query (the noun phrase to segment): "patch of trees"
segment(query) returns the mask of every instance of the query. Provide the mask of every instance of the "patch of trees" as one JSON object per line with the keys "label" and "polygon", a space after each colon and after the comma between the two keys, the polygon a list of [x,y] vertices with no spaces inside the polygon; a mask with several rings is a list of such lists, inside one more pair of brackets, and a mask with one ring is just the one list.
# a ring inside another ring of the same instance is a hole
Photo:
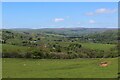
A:
{"label": "patch of trees", "polygon": [[9,50],[8,48],[4,48],[3,46],[3,56],[1,57],[8,58],[26,58],[41,59],[67,59],[82,58],[109,58],[118,57],[118,52],[116,51],[117,47],[113,48],[110,48],[112,49],[108,51],[102,50],[98,50],[88,49],[81,46],[83,45],[79,44],[73,44],[67,45],[70,47],[65,47],[61,46],[58,44],[52,44],[54,45],[50,45],[55,48],[51,48],[48,47],[44,48],[46,47],[41,47],[37,48],[36,46],[36,48],[32,47],[25,50],[18,48],[19,49]]}

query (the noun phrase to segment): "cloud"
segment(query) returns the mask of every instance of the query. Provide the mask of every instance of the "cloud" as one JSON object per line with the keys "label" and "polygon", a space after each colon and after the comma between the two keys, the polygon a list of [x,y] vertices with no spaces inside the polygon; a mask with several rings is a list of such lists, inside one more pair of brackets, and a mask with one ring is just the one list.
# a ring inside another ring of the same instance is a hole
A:
{"label": "cloud", "polygon": [[117,11],[117,9],[111,9],[103,8],[99,8],[101,9],[97,9],[95,12],[95,13],[100,14],[109,13],[113,13]]}
{"label": "cloud", "polygon": [[117,12],[117,9],[112,9],[104,8],[101,8],[97,9],[95,11],[86,13],[86,15],[91,16],[98,14],[108,14]]}
{"label": "cloud", "polygon": [[97,9],[95,12],[99,14],[104,13],[110,12],[109,11],[109,10],[105,8],[99,8],[101,9]]}
{"label": "cloud", "polygon": [[65,20],[62,18],[55,18],[54,21],[57,22],[61,22]]}
{"label": "cloud", "polygon": [[94,24],[96,22],[93,20],[89,20],[90,25],[91,24]]}

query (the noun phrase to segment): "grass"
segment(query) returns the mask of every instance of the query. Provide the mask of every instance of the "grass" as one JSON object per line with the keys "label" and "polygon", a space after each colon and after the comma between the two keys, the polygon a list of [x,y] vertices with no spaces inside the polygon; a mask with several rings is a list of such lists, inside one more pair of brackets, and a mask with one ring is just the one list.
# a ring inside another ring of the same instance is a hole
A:
{"label": "grass", "polygon": [[2,77],[2,57],[1,59],[2,53],[2,44],[0,44],[0,80]]}
{"label": "grass", "polygon": [[2,58],[0,58],[0,80],[2,77]]}
{"label": "grass", "polygon": [[4,44],[2,44],[2,49],[5,50],[3,49],[10,51],[14,51],[19,49],[25,51],[27,50],[27,47],[14,45]]}
{"label": "grass", "polygon": [[113,44],[107,44],[95,43],[80,43],[84,46],[83,47],[91,49],[104,50],[109,50],[111,48],[115,47],[117,45]]}
{"label": "grass", "polygon": [[[23,59],[7,58],[3,58],[3,78],[115,78],[117,77],[118,69],[118,58],[114,58],[100,59],[65,59],[67,60],[59,59]],[[107,61],[111,63],[111,64],[106,67],[100,67],[99,64],[102,61]]]}
{"label": "grass", "polygon": [[[90,49],[99,50],[109,50],[117,45],[113,44],[107,44],[95,43],[84,43],[72,42],[73,43],[77,43],[82,45],[82,47]],[[64,46],[67,46],[72,43],[70,42],[60,42],[60,44]]]}
{"label": "grass", "polygon": [[2,44],[2,51],[5,52],[12,52],[10,53],[15,52],[26,52],[34,49],[35,51],[37,48],[30,47],[22,46],[13,45],[7,44]]}

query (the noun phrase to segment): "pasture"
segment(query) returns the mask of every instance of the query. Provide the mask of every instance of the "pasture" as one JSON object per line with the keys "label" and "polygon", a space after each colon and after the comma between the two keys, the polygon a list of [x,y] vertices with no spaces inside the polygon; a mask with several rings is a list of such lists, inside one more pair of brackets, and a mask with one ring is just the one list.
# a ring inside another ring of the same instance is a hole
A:
{"label": "pasture", "polygon": [[[93,58],[89,59],[31,59],[9,58],[3,58],[3,70],[2,75],[3,73],[3,78],[115,78],[117,77],[118,69],[118,58],[108,58],[104,59],[96,58],[98,59]],[[101,61],[105,61],[109,62],[108,66],[104,67],[99,66],[100,62],[103,62]]]}
{"label": "pasture", "polygon": [[84,46],[83,47],[91,49],[102,50],[109,50],[117,45],[114,44],[107,44],[95,43],[80,43]]}
{"label": "pasture", "polygon": [[[77,43],[82,45],[82,47],[95,50],[110,50],[110,49],[115,47],[117,45],[113,44],[109,44],[95,43],[83,43],[75,42],[71,42],[73,43]],[[72,43],[70,42],[60,42],[60,45],[65,46],[67,46]]]}

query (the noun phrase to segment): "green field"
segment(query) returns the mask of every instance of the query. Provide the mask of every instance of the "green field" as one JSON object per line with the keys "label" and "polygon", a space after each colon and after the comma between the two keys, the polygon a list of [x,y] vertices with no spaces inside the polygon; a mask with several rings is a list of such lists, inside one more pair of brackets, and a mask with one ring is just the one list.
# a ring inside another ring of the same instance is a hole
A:
{"label": "green field", "polygon": [[[117,45],[113,44],[107,44],[95,43],[85,43],[73,42],[76,43],[80,44],[85,48],[96,50],[110,50],[110,49],[115,47]],[[71,44],[71,42],[61,42],[60,44],[64,46]]]}
{"label": "green field", "polygon": [[[118,58],[111,58],[101,59],[99,58],[95,59],[94,58],[88,59],[56,59],[19,59],[11,58],[13,59],[7,58],[3,58],[3,78],[115,78],[117,77],[118,69]],[[106,61],[110,63],[107,67],[103,67],[99,66],[99,63],[103,61]]]}
{"label": "green field", "polygon": [[109,50],[111,48],[115,47],[117,45],[113,44],[107,44],[95,43],[80,43],[84,46],[83,47],[91,49],[104,50]]}

